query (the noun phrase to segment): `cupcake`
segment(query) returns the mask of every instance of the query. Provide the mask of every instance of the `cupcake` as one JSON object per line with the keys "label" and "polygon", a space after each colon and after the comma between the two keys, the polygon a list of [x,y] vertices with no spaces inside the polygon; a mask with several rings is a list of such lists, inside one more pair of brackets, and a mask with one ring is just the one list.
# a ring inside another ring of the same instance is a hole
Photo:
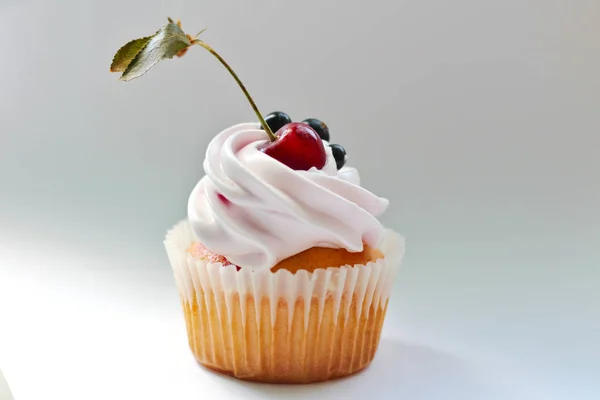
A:
{"label": "cupcake", "polygon": [[[404,254],[404,240],[396,233],[384,227],[376,218],[388,208],[388,201],[361,187],[358,171],[346,164],[346,153],[341,145],[330,144],[329,128],[314,117],[296,123],[284,112],[274,112],[264,118],[235,73],[212,48],[202,41],[183,33],[180,24],[170,21],[153,36],[128,43],[116,55],[110,70],[123,72],[122,79],[127,80],[140,76],[156,63],[156,52],[162,49],[161,59],[181,55],[194,44],[205,48],[227,67],[248,98],[260,122],[237,124],[218,133],[211,141],[206,151],[203,175],[190,194],[187,210],[188,218],[175,225],[167,234],[164,242],[180,296],[190,348],[199,363],[211,369],[245,380],[282,383],[304,383],[324,381],[352,374],[368,366],[377,350],[393,280]],[[173,37],[179,37],[181,43],[173,44]]]}

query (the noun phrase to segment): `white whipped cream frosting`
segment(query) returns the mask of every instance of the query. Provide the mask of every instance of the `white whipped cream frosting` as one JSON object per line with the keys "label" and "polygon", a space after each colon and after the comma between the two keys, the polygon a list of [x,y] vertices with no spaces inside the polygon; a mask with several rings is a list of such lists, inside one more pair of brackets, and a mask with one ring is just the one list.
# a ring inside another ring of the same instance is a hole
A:
{"label": "white whipped cream frosting", "polygon": [[372,247],[378,247],[384,235],[384,226],[375,218],[387,208],[388,201],[373,194],[360,186],[358,170],[346,166],[338,171],[330,147],[325,144],[327,161],[322,170],[296,171],[258,150],[257,146],[267,140],[266,134],[257,123],[246,123],[233,126],[219,133],[208,146],[204,163],[205,175],[191,192],[188,204],[188,218],[193,232],[200,243],[209,250],[225,257],[232,263],[241,267],[257,269],[271,268],[281,260],[312,247],[344,248],[351,252],[363,251],[363,242]]}

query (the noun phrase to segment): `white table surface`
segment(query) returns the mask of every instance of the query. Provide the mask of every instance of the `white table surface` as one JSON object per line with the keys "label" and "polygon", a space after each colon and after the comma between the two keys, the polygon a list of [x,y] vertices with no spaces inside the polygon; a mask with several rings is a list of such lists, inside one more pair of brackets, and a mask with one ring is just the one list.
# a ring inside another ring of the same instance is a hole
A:
{"label": "white table surface", "polygon": [[[516,338],[509,335],[498,337],[491,333],[485,339],[476,334],[488,323],[483,320],[464,320],[478,308],[476,303],[452,311],[435,292],[430,293],[441,312],[422,313],[421,324],[417,323],[411,311],[422,309],[418,302],[420,297],[409,289],[410,269],[400,274],[389,310],[379,351],[372,365],[364,372],[348,379],[307,386],[288,386],[245,383],[207,371],[195,362],[187,346],[183,320],[169,267],[157,249],[155,261],[147,260],[148,264],[164,263],[164,267],[150,276],[134,276],[115,259],[72,254],[44,248],[15,250],[14,242],[11,250],[2,248],[0,261],[5,273],[0,284],[0,314],[3,320],[0,335],[0,363],[16,400],[50,398],[73,399],[200,399],[252,399],[340,398],[349,399],[377,398],[388,399],[592,399],[596,388],[592,369],[585,375],[565,366],[546,362],[543,357],[532,357],[531,350],[523,356],[518,350],[531,345],[531,337]],[[572,350],[557,350],[556,338],[550,334],[545,339],[556,357],[568,355]],[[520,324],[524,314],[515,308],[507,320],[497,326]],[[451,321],[454,317],[466,327],[462,337],[457,337]]]}
{"label": "white table surface", "polygon": [[2,373],[2,371],[0,371],[0,399],[5,400],[12,400],[13,398],[7,383]]}

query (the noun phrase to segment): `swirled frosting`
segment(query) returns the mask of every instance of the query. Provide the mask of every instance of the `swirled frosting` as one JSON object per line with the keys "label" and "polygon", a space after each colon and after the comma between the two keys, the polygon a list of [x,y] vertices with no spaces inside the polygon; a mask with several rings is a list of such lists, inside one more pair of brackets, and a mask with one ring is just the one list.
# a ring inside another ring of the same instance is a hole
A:
{"label": "swirled frosting", "polygon": [[210,251],[224,256],[232,263],[241,267],[257,268],[271,268],[281,260],[312,247],[344,248],[351,252],[363,251],[363,243],[376,248],[384,236],[384,228],[376,217],[387,209],[388,201],[373,194],[360,186],[358,170],[346,166],[338,171],[330,148],[326,146],[327,162],[321,170],[296,171],[258,150],[257,145],[267,140],[265,132],[255,123],[246,123],[233,126],[219,133],[208,146],[204,163],[205,175],[192,191],[188,204],[188,216],[191,227],[198,240]]}

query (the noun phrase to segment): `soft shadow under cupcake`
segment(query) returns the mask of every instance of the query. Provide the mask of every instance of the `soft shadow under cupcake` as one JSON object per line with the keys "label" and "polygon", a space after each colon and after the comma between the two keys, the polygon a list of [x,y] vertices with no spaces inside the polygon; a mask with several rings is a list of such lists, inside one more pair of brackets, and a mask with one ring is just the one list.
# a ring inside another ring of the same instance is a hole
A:
{"label": "soft shadow under cupcake", "polygon": [[430,347],[382,338],[377,355],[369,367],[349,377],[326,382],[304,385],[280,385],[256,383],[242,381],[205,369],[215,383],[229,386],[232,395],[247,399],[383,399],[432,400],[443,399],[480,400],[507,399],[504,388],[489,380],[478,365],[463,358]]}

